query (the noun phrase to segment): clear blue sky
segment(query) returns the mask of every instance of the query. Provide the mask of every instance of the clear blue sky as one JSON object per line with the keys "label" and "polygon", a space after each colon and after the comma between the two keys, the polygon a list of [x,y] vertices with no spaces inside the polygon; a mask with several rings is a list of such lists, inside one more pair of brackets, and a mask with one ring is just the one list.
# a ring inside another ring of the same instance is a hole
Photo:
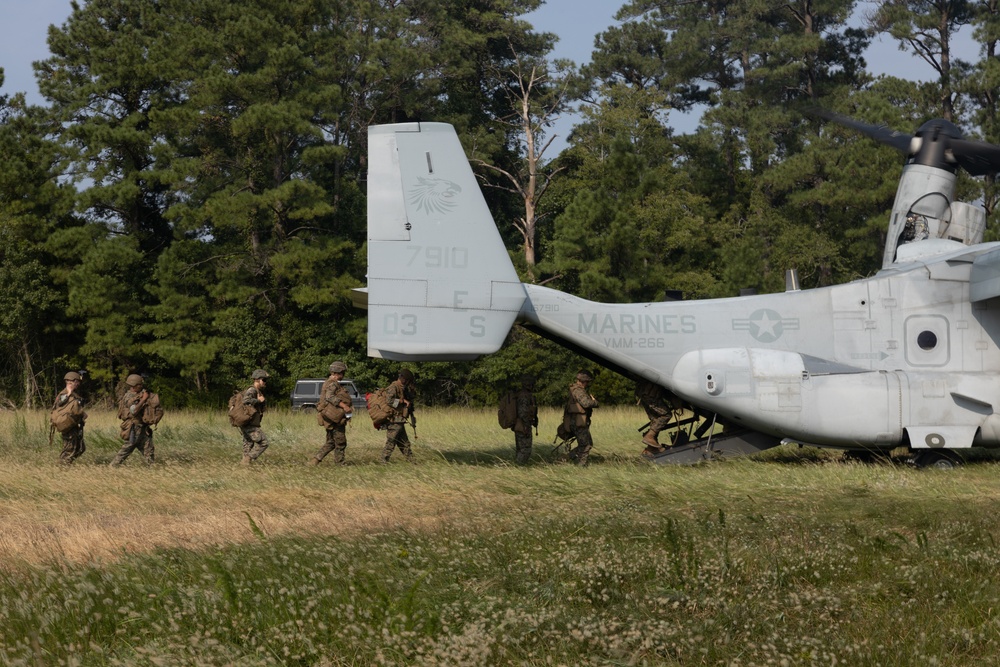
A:
{"label": "clear blue sky", "polygon": [[31,62],[46,58],[49,54],[46,41],[48,24],[61,24],[70,13],[70,0],[0,0],[3,15],[0,19],[0,67],[4,70],[5,80],[0,92],[7,94],[28,91],[30,101],[41,102],[34,81]]}
{"label": "clear blue sky", "polygon": [[[0,22],[0,65],[5,71],[5,81],[0,93],[28,92],[30,101],[41,103],[31,68],[31,63],[49,56],[46,40],[48,24],[61,25],[70,13],[70,0],[0,0],[4,15]],[[614,23],[613,16],[622,3],[615,0],[548,0],[541,8],[525,17],[540,31],[556,33],[560,38],[552,56],[559,58],[567,58],[579,64],[589,61],[595,36]],[[889,74],[903,78],[926,80],[933,78],[933,73],[923,61],[899,51],[894,40],[884,37],[879,41],[875,41],[866,55],[870,71],[876,74]],[[971,29],[965,27],[959,34],[955,47],[958,57],[972,60],[978,56],[971,38]],[[568,118],[555,129],[560,136],[553,148],[560,149],[573,120]],[[686,130],[693,128],[694,120],[673,119],[679,129]]]}

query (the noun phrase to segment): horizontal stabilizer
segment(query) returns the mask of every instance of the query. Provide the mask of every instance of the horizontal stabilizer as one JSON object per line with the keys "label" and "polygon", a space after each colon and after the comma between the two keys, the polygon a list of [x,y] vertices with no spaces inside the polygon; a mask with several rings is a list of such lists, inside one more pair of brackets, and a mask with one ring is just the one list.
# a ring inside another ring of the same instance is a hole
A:
{"label": "horizontal stabilizer", "polygon": [[361,309],[368,309],[368,293],[367,288],[355,288],[350,291],[349,296],[353,307]]}
{"label": "horizontal stabilizer", "polygon": [[499,350],[526,297],[453,126],[437,123],[408,123],[369,127],[368,226],[368,355],[397,360],[451,360],[470,359]]}

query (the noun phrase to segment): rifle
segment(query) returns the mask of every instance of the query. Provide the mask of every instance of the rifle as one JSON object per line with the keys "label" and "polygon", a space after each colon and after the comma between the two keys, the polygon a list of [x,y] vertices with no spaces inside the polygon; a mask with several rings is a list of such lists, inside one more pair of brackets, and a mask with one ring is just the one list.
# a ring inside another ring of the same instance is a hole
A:
{"label": "rifle", "polygon": [[554,447],[550,453],[553,457],[558,453],[559,449],[566,445],[567,451],[569,451],[569,446],[576,440],[576,436],[570,436],[569,438],[561,440],[557,445],[556,442],[559,438],[558,433],[553,441]]}

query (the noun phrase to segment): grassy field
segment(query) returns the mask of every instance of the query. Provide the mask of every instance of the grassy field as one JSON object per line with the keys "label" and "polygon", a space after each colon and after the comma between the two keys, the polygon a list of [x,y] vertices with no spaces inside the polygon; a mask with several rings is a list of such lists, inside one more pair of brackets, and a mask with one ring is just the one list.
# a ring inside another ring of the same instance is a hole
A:
{"label": "grassy field", "polygon": [[271,446],[254,468],[240,468],[240,437],[220,413],[169,413],[156,434],[158,464],[147,468],[135,453],[123,468],[107,467],[120,443],[112,415],[92,414],[84,457],[68,469],[57,466],[58,445],[48,446],[46,414],[0,412],[0,665],[1000,665],[1000,468],[984,461],[952,470],[916,470],[904,465],[843,463],[836,453],[783,447],[758,457],[686,468],[649,466],[639,460],[639,409],[598,410],[592,464],[584,469],[548,460],[558,414],[546,411],[531,466],[513,467],[513,436],[495,427],[495,412],[453,409],[422,412],[415,448],[417,463],[376,464],[383,439],[362,419],[349,428],[348,467],[304,465],[321,445],[322,431],[310,416],[278,412],[264,420]]}

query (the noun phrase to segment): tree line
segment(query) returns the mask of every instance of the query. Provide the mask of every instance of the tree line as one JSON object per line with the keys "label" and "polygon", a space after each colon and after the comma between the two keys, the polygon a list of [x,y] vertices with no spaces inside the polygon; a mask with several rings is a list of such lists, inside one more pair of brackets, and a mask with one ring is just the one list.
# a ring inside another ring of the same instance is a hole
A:
{"label": "tree line", "polygon": [[[28,105],[22,94],[0,94],[0,395],[11,406],[46,404],[67,370],[86,369],[94,398],[110,397],[127,373],[144,372],[168,405],[217,405],[258,366],[269,369],[283,394],[298,377],[323,376],[332,359],[341,357],[364,387],[386,384],[397,365],[366,358],[365,312],[352,308],[348,290],[365,284],[366,134],[370,124],[421,120],[453,123],[466,147],[521,277],[601,301],[648,301],[678,290],[688,298],[732,296],[741,288],[780,291],[785,268],[797,268],[804,288],[867,276],[877,269],[901,163],[897,153],[802,113],[811,104],[910,132],[930,117],[946,117],[976,137],[1000,144],[995,98],[1000,87],[1000,2],[796,0],[792,2],[636,0],[623,5],[584,66],[551,59],[555,35],[538,32],[524,19],[542,0],[244,0],[91,0],[74,4],[67,22],[48,31],[50,57],[34,65],[44,105]],[[502,352],[472,363],[418,365],[418,387],[424,402],[490,404],[507,381],[526,371],[537,375],[540,400],[558,404],[583,359],[516,328]],[[924,83],[869,74],[862,53],[877,35],[886,35],[925,62]],[[996,183],[963,180],[962,199],[981,201],[988,211],[988,237],[996,238]],[[554,119],[572,107],[582,114],[562,154],[546,157]],[[613,401],[628,399],[629,382],[603,372],[593,388]],[[959,30],[978,44],[979,60],[964,63],[951,52]],[[692,110],[703,113],[697,131],[678,133],[671,116]]]}

